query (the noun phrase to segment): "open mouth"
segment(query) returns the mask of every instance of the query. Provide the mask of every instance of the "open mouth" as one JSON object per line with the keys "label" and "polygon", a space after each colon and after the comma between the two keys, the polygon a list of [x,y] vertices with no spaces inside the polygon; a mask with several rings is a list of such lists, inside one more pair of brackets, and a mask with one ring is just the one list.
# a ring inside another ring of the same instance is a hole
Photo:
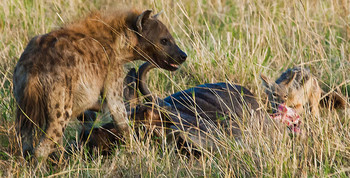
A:
{"label": "open mouth", "polygon": [[168,67],[172,70],[177,70],[180,66],[179,62],[178,64],[172,63],[171,63],[168,61],[164,60],[164,63],[166,63]]}
{"label": "open mouth", "polygon": [[177,64],[171,64],[167,63],[174,68],[178,68],[181,67]]}
{"label": "open mouth", "polygon": [[300,116],[291,108],[283,104],[282,104],[278,106],[278,108],[277,112],[269,116],[275,120],[281,122],[287,126],[292,133],[296,133],[296,134],[300,133],[300,125],[301,121],[300,120]]}

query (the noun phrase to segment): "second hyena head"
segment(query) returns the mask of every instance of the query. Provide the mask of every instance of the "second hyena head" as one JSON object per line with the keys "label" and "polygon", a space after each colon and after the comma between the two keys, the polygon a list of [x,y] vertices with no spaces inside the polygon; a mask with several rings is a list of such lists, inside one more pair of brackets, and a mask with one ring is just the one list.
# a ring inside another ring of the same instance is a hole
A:
{"label": "second hyena head", "polygon": [[174,39],[164,24],[156,18],[159,15],[150,16],[152,10],[145,10],[142,14],[138,16],[137,20],[136,25],[138,31],[139,37],[138,43],[136,47],[138,55],[144,60],[148,61],[161,68],[172,71],[178,69],[179,65],[185,61],[187,57],[186,53],[181,50],[176,44]]}
{"label": "second hyena head", "polygon": [[267,94],[269,102],[270,102],[272,109],[273,113],[276,113],[280,104],[285,104],[289,96],[289,88],[292,83],[293,79],[293,77],[288,79],[286,79],[278,83],[272,81],[267,77],[261,74],[260,76],[262,80],[262,83],[265,89],[265,93]]}

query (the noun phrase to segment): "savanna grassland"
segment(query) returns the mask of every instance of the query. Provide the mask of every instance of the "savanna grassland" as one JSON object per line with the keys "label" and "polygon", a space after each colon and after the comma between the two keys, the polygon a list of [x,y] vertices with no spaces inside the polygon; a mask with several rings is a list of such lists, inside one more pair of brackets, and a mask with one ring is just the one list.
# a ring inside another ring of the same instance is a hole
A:
{"label": "savanna grassland", "polygon": [[[132,177],[136,176],[149,177],[242,177],[301,177],[312,176],[320,177],[329,176],[350,177],[350,113],[347,108],[343,111],[332,111],[322,108],[320,117],[314,119],[306,109],[302,117],[302,135],[295,137],[290,137],[287,132],[275,132],[268,134],[252,134],[248,129],[240,142],[236,142],[234,138],[220,138],[226,142],[220,151],[212,152],[203,150],[203,155],[198,158],[177,153],[172,145],[162,145],[152,139],[139,140],[115,147],[112,155],[104,156],[99,154],[91,155],[83,149],[62,160],[57,162],[50,160],[35,167],[19,158],[14,126],[16,104],[12,92],[12,76],[14,67],[29,40],[36,35],[46,33],[97,9],[101,10],[134,7],[140,9],[152,9],[156,12],[163,10],[161,19],[168,27],[179,45],[188,55],[188,59],[178,71],[170,72],[159,69],[151,72],[148,82],[151,91],[163,98],[177,91],[203,83],[222,82],[228,81],[245,86],[255,93],[262,107],[266,106],[264,93],[259,76],[261,72],[274,79],[282,72],[288,68],[295,66],[309,67],[313,75],[318,78],[320,86],[327,92],[338,88],[346,98],[350,95],[350,2],[346,0],[323,1],[313,0],[244,0],[121,0],[117,1],[105,0],[73,0],[69,1],[57,0],[48,1],[42,0],[0,0],[0,166],[0,176],[19,177],[39,176],[90,177]],[[63,141],[74,140],[79,125],[74,118]],[[140,65],[141,61],[126,65],[127,68]]]}

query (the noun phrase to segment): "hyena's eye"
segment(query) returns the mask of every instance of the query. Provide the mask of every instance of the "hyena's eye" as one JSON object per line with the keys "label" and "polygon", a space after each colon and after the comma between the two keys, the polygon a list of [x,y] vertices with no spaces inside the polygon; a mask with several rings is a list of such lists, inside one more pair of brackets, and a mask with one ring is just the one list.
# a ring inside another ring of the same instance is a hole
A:
{"label": "hyena's eye", "polygon": [[273,98],[274,97],[278,97],[277,93],[272,93]]}
{"label": "hyena's eye", "polygon": [[168,39],[164,38],[162,39],[160,40],[162,41],[160,41],[162,45],[167,45],[169,41]]}

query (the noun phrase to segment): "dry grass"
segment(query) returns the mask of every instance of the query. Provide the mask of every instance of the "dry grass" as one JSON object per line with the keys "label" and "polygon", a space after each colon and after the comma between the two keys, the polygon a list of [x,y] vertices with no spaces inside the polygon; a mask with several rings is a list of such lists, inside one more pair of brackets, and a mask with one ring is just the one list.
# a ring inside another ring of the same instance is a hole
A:
{"label": "dry grass", "polygon": [[[232,0],[160,0],[144,1],[137,0],[115,2],[107,0],[98,1],[78,0],[67,1],[55,0],[51,1],[37,0],[2,0],[0,4],[0,118],[0,176],[66,176],[96,177],[109,176],[179,177],[218,176],[222,177],[257,176],[277,177],[314,176],[320,177],[331,176],[349,177],[350,171],[350,117],[348,111],[338,112],[323,110],[320,118],[312,119],[307,111],[303,116],[303,135],[299,137],[290,137],[284,132],[274,132],[267,134],[257,134],[252,130],[248,130],[240,143],[231,138],[222,138],[227,143],[220,152],[207,152],[198,159],[178,154],[172,145],[160,145],[151,140],[131,142],[123,146],[116,147],[114,154],[106,158],[100,155],[91,156],[84,149],[57,165],[50,161],[39,166],[29,165],[12,153],[16,151],[16,143],[14,135],[15,102],[12,93],[12,74],[15,64],[30,38],[38,34],[45,33],[94,9],[110,9],[128,6],[144,9],[165,10],[162,19],[172,31],[178,43],[188,54],[188,60],[180,70],[172,73],[161,70],[152,70],[149,84],[152,91],[162,97],[198,84],[213,82],[229,81],[241,84],[252,90],[261,100],[264,96],[259,77],[260,72],[272,77],[276,77],[287,68],[297,65],[303,65],[310,68],[312,73],[318,78],[322,87],[327,91],[339,87],[345,96],[350,96],[350,4],[348,0],[330,1],[311,0],[303,1],[292,0],[288,1],[252,0],[244,1]],[[65,141],[74,138],[75,127],[73,122],[70,130],[74,134],[66,134]]]}

